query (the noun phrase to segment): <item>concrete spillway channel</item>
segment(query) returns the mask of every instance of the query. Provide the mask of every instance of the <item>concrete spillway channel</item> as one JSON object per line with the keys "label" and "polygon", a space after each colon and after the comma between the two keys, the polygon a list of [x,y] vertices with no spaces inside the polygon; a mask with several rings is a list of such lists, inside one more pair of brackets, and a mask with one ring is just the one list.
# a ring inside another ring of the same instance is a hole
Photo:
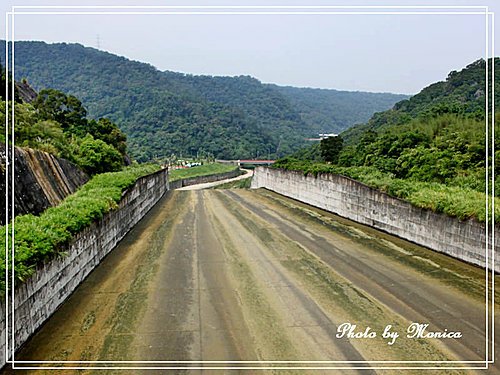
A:
{"label": "concrete spillway channel", "polygon": [[[77,361],[72,363],[59,363],[62,373],[78,373],[66,367],[90,367],[84,373],[98,373],[93,367],[122,367],[134,368],[133,373],[164,373],[164,370],[142,370],[138,367],[184,367],[186,373],[204,373],[203,367],[267,367],[270,374],[280,367],[339,367],[335,370],[317,370],[313,373],[400,373],[396,368],[382,371],[379,367],[457,367],[438,370],[432,373],[475,373],[462,367],[484,366],[484,363],[454,364],[448,361],[484,361],[486,356],[485,327],[485,271],[264,190],[202,190],[169,192],[104,260],[16,356],[17,361]],[[461,337],[431,338],[407,338],[407,328],[413,323],[430,324],[425,332],[460,332]],[[347,323],[357,326],[349,334],[340,337],[339,331]],[[382,332],[389,326],[391,332],[400,334],[397,338],[383,337]],[[78,361],[140,361],[136,363],[92,363]],[[424,361],[420,362],[367,363],[363,361]],[[290,361],[327,361],[323,363],[299,363]],[[31,367],[55,365],[30,363]],[[278,363],[261,363],[257,361],[285,361]],[[211,373],[225,373],[221,368]],[[491,367],[489,374],[499,369]],[[353,368],[372,367],[367,370]]]}

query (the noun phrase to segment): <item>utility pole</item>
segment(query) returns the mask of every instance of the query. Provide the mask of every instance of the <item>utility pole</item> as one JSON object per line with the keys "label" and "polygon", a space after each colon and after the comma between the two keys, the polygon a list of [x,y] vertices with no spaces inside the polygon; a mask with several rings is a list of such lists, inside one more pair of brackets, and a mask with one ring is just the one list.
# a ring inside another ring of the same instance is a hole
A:
{"label": "utility pole", "polygon": [[100,49],[100,36],[101,35],[97,34],[96,39],[97,49]]}

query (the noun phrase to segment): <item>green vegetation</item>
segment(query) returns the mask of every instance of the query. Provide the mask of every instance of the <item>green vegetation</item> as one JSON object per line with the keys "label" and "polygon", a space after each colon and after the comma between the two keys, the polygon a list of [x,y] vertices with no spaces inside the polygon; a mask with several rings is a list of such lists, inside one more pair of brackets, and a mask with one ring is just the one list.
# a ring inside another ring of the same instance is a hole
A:
{"label": "green vegetation", "polygon": [[193,156],[200,152],[210,153],[220,159],[246,159],[264,155],[274,158],[288,154],[306,145],[304,138],[314,136],[321,130],[332,131],[343,129],[360,121],[366,121],[373,112],[387,109],[403,97],[398,95],[342,92],[338,91],[282,88],[272,85],[266,85],[248,76],[226,77],[194,76],[171,72],[162,72],[147,64],[132,61],[107,53],[75,44],[48,44],[41,42],[16,42],[16,74],[20,77],[26,77],[36,89],[52,87],[74,95],[82,100],[91,118],[107,117],[117,124],[127,134],[130,154],[138,161],[163,159],[175,154],[181,157]]}
{"label": "green vegetation", "polygon": [[238,180],[229,182],[212,187],[211,189],[249,189],[251,185],[251,183],[252,177],[242,179]]}
{"label": "green vegetation", "polygon": [[[364,166],[358,167],[344,167],[323,163],[315,163],[288,158],[284,158],[276,162],[272,167],[290,170],[301,171],[305,174],[311,174],[315,176],[328,173],[338,174],[352,178],[369,186],[387,193],[392,196],[403,199],[418,207],[429,209],[439,213],[444,213],[464,220],[472,217],[484,222],[486,217],[485,205],[486,194],[467,187],[450,186],[434,182],[425,182],[395,178],[390,174],[384,173],[373,167]],[[500,221],[500,199],[495,197],[495,221]]]}
{"label": "green vegetation", "polygon": [[[138,178],[152,173],[159,170],[159,166],[150,164],[129,166],[119,172],[99,174],[95,176],[75,193],[65,199],[60,205],[48,209],[39,216],[29,215],[18,216],[14,221],[15,282],[22,282],[32,275],[37,265],[58,256],[64,255],[63,249],[73,236],[116,207],[122,196],[123,191],[132,186]],[[5,237],[3,235],[0,241],[0,293],[5,290]],[[5,234],[5,227],[1,227],[0,231]]]}
{"label": "green vegetation", "polygon": [[321,154],[322,158],[326,161],[332,163],[338,163],[339,155],[342,150],[343,146],[343,141],[342,137],[338,136],[332,136],[321,140],[319,147]]}
{"label": "green vegetation", "polygon": [[304,160],[316,162],[323,162],[325,161],[321,153],[320,144],[320,142],[316,142],[309,146],[300,149],[291,155],[289,155],[293,158],[299,159],[300,160]]}
{"label": "green vegetation", "polygon": [[[32,103],[23,103],[21,99],[15,103],[14,130],[16,146],[27,147],[41,150],[66,159],[78,165],[86,172],[91,175],[104,172],[120,170],[128,160],[127,152],[126,137],[115,124],[103,117],[98,120],[87,119],[87,112],[80,101],[75,97],[53,89],[47,89],[41,91]],[[5,134],[5,101],[0,101],[0,142],[6,143]],[[0,86],[5,86],[5,72],[3,72]]]}
{"label": "green vegetation", "polygon": [[209,163],[211,164],[206,164],[189,168],[179,169],[173,170],[169,172],[169,181],[174,181],[187,178],[204,176],[209,175],[229,172],[238,168],[233,165],[229,164],[213,163]]}
{"label": "green vegetation", "polygon": [[[446,114],[453,115],[463,118],[475,119],[480,121],[484,119],[486,98],[485,92],[486,88],[485,72],[486,62],[481,59],[470,64],[459,72],[452,71],[445,81],[434,83],[424,89],[419,93],[406,100],[400,101],[390,110],[377,113],[365,124],[355,126],[343,132],[342,136],[347,144],[356,144],[367,130],[378,132],[391,131],[400,126],[409,123],[414,120],[426,121]],[[495,68],[495,93],[500,91],[499,73],[500,59],[489,60],[490,71],[494,60]],[[490,94],[493,88],[489,87]],[[491,110],[491,99],[490,101],[490,112]]]}
{"label": "green vegetation", "polygon": [[[0,100],[1,100],[5,102],[6,98],[7,80],[6,74],[7,75],[6,69],[0,64]],[[18,103],[21,102],[21,98],[20,98],[18,89],[14,84],[14,102]],[[10,96],[12,92],[12,82],[9,75],[8,89],[9,95]],[[9,97],[10,101],[12,98]]]}
{"label": "green vegetation", "polygon": [[[427,208],[463,219],[474,217],[481,221],[485,221],[486,179],[486,164],[500,163],[500,151],[489,152],[489,161],[486,160],[485,99],[485,61],[478,60],[460,71],[450,73],[446,81],[433,84],[409,99],[397,103],[393,109],[376,114],[365,124],[354,127],[340,134],[344,144],[335,137],[331,137],[276,163],[275,167],[298,170],[308,173],[337,173],[353,178],[373,187],[410,202],[419,207]],[[495,112],[495,142],[500,145],[500,114]],[[495,197],[500,195],[500,184],[495,179]],[[497,73],[500,68],[500,58],[494,60]],[[488,189],[491,194],[492,187],[490,182]],[[497,82],[495,92],[500,90]],[[498,210],[494,215],[500,219]],[[499,72],[496,81],[500,80]]]}
{"label": "green vegetation", "polygon": [[398,101],[408,99],[407,95],[396,94],[340,91],[327,89],[302,88],[273,86],[278,91],[288,98],[293,106],[299,113],[312,135],[316,136],[320,133],[339,133],[347,129],[356,124],[364,123],[369,120],[374,113],[384,109],[389,109]]}
{"label": "green vegetation", "polygon": [[[342,134],[347,144],[339,155],[338,166],[369,166],[400,179],[424,182],[435,182],[451,186],[485,192],[486,158],[485,103],[484,85],[485,81],[485,61],[479,60],[459,72],[451,72],[446,82],[439,82],[429,86],[410,99],[396,104],[394,109],[374,115],[370,121],[358,129],[349,130]],[[500,120],[500,115],[495,113],[495,142],[500,142],[498,125]],[[500,154],[497,150],[492,156],[490,151],[489,166],[493,156],[497,164],[500,160]],[[496,58],[495,65],[500,69],[500,60]],[[362,129],[354,138],[352,133]],[[500,87],[496,87],[497,93]]]}
{"label": "green vegetation", "polygon": [[[472,188],[479,191],[485,192],[486,142],[485,126],[483,121],[451,114],[445,114],[427,120],[415,119],[406,124],[377,133],[371,130],[365,131],[359,142],[355,145],[345,147],[339,157],[338,165],[343,166],[372,166],[385,173],[389,173],[398,178],[429,182],[436,182],[454,186],[463,186]],[[497,163],[500,159],[500,155],[497,151],[494,156]],[[500,130],[496,124],[496,131]],[[500,141],[497,135],[496,142]],[[489,162],[491,166],[491,157]]]}

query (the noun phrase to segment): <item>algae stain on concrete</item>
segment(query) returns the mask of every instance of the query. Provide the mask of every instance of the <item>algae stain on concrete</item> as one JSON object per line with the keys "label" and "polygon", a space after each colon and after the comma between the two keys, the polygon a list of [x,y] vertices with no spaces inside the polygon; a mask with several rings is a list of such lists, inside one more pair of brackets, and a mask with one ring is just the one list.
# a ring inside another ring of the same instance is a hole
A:
{"label": "algae stain on concrete", "polygon": [[235,279],[239,285],[238,292],[242,305],[248,312],[247,322],[254,334],[254,339],[256,343],[256,351],[260,358],[269,356],[277,360],[281,359],[284,360],[298,357],[293,344],[286,334],[280,319],[267,300],[265,295],[260,290],[259,285],[251,269],[242,259],[238,252],[237,248],[231,239],[218,218],[214,215],[210,215],[216,229],[216,234],[231,260],[231,270]]}
{"label": "algae stain on concrete", "polygon": [[[236,203],[229,198],[224,194],[217,192],[217,198],[223,202],[225,207],[227,207],[230,211],[247,230],[255,235],[262,241],[266,243],[274,241],[274,239],[270,232],[266,227],[267,226],[258,225],[253,221],[249,219],[249,212],[245,209],[237,209]],[[244,214],[245,211],[248,214]]]}
{"label": "algae stain on concrete", "polygon": [[87,314],[84,319],[82,323],[80,328],[80,332],[83,333],[87,332],[94,324],[96,320],[95,311],[93,310]]}
{"label": "algae stain on concrete", "polygon": [[[467,264],[435,251],[427,249],[409,242],[381,232],[377,230],[330,213],[320,209],[312,209],[307,205],[265,190],[256,190],[255,195],[265,200],[270,204],[276,205],[289,213],[291,217],[295,216],[303,219],[310,225],[318,224],[331,230],[348,239],[355,241],[370,250],[376,252],[416,271],[430,276],[449,285],[474,298],[483,300],[485,295],[484,270]],[[495,295],[496,299],[500,300],[500,291],[496,290]],[[435,272],[437,268],[441,272]]]}
{"label": "algae stain on concrete", "polygon": [[156,274],[158,267],[157,261],[166,249],[171,233],[179,216],[182,216],[183,207],[187,198],[187,194],[174,194],[171,198],[173,201],[169,207],[173,207],[171,212],[155,231],[148,243],[147,248],[141,262],[137,268],[134,276],[133,281],[128,289],[120,295],[112,313],[107,322],[111,327],[104,340],[104,342],[100,351],[99,358],[105,360],[124,360],[128,358],[130,345],[134,339],[134,334],[136,325],[143,315],[147,304],[148,292],[147,287]]}
{"label": "algae stain on concrete", "polygon": [[[316,299],[325,311],[329,311],[337,322],[353,320],[364,326],[370,326],[379,331],[383,329],[387,321],[391,321],[396,329],[401,331],[407,322],[401,317],[387,310],[375,300],[371,298],[342,277],[311,252],[299,244],[285,237],[282,233],[269,229],[266,234],[272,237],[272,241],[264,240],[254,228],[265,226],[266,222],[242,205],[225,196],[221,199],[229,210],[245,227],[256,235],[269,252],[274,254],[284,267],[293,273],[295,277],[303,281],[303,284]],[[378,353],[373,352],[373,342],[369,341],[365,342],[359,341],[357,347],[364,353],[367,358],[378,356],[394,355],[394,352],[398,352],[399,358],[410,360],[419,353],[426,353],[425,358],[437,360],[449,360],[448,353],[444,353],[430,343],[423,341],[400,340],[398,347],[384,353],[387,346],[382,337],[376,338],[380,342]],[[283,257],[284,252],[287,256]]]}

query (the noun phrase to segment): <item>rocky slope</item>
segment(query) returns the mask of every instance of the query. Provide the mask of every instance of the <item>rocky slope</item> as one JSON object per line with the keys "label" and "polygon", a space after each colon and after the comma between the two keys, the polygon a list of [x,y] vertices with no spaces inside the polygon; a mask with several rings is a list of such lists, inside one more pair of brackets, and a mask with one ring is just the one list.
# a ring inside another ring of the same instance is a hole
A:
{"label": "rocky slope", "polygon": [[[58,204],[66,197],[74,192],[83,184],[90,178],[79,168],[65,159],[58,158],[48,153],[27,148],[22,149],[15,146],[14,155],[14,180],[12,185],[10,170],[7,172],[6,153],[6,144],[0,144],[0,195],[5,196],[9,193],[9,212],[12,213],[11,189],[14,189],[14,215],[29,214],[38,214],[50,207]],[[0,211],[5,213],[5,200],[1,199],[0,204]],[[5,215],[0,215],[0,225],[5,224]],[[9,173],[8,192],[6,190],[6,172]]]}

